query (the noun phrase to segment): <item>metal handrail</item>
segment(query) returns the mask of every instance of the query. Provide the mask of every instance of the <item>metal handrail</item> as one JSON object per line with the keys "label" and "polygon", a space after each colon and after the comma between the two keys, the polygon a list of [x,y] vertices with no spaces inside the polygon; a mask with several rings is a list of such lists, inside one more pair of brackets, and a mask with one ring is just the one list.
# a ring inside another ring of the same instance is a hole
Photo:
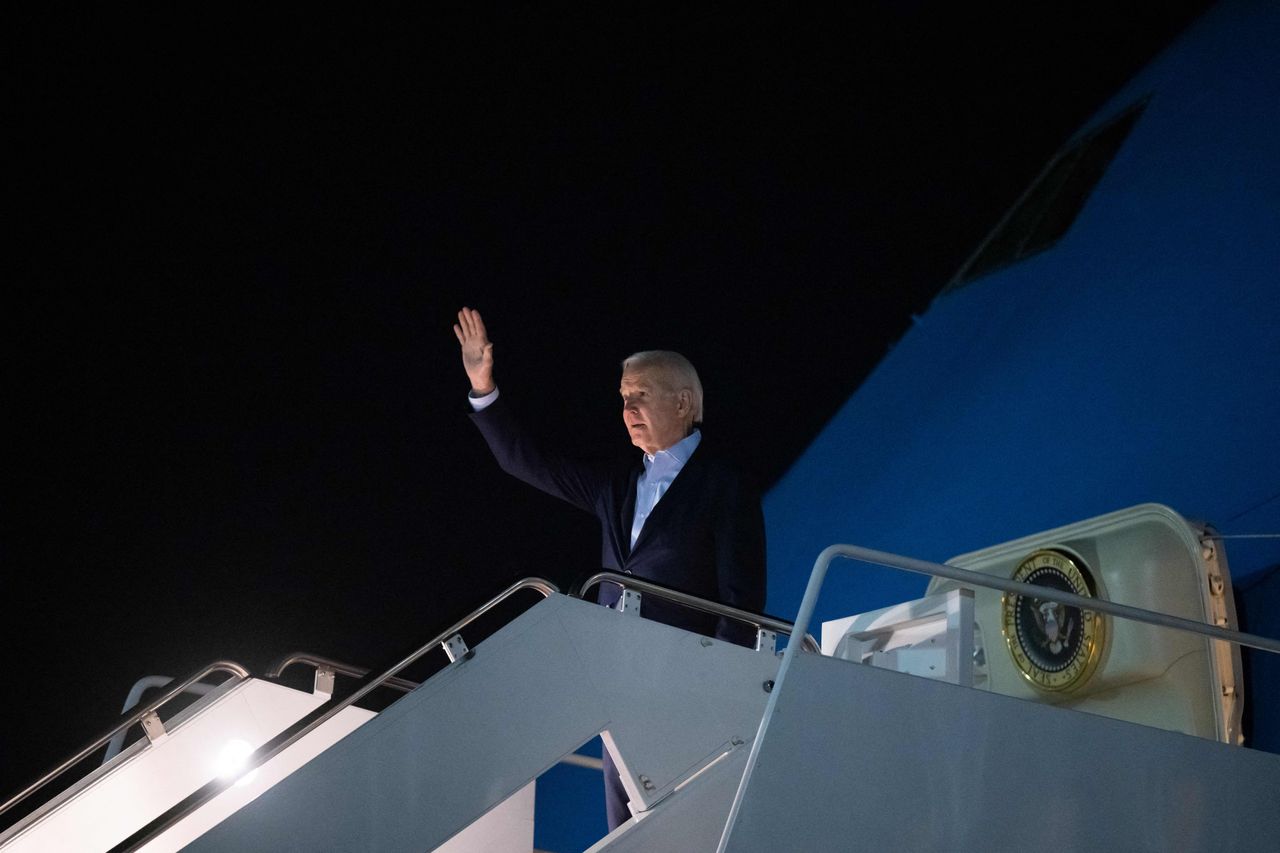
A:
{"label": "metal handrail", "polygon": [[[279,678],[285,670],[295,665],[307,665],[331,670],[337,674],[361,679],[369,674],[369,669],[345,663],[321,656],[303,652],[294,652],[276,661],[266,672],[266,677]],[[405,692],[410,692],[418,687],[420,683],[397,677],[387,678],[383,686]]]}
{"label": "metal handrail", "polygon": [[191,686],[214,672],[229,672],[232,677],[221,683],[226,684],[233,680],[239,681],[249,677],[250,673],[246,668],[236,662],[220,660],[209,664],[137,711],[106,733],[95,740],[0,806],[0,816],[37,791],[110,741],[119,733],[123,732],[185,691]]}
{"label": "metal handrail", "polygon": [[826,564],[822,568],[822,575],[816,578],[818,585],[822,583],[827,567],[834,558],[841,557],[945,578],[967,584],[995,589],[1005,592],[1069,605],[1083,610],[1103,613],[1148,624],[1185,631],[1274,653],[1280,654],[1280,641],[1171,615],[1028,583],[1015,581],[956,567],[849,545],[834,545],[823,551],[819,558],[820,564],[826,554]]}
{"label": "metal handrail", "polygon": [[[626,588],[632,588],[684,606],[718,616],[725,616],[774,632],[791,636],[794,629],[792,623],[766,615],[744,610],[728,605],[694,596],[635,576],[608,571],[601,571],[587,578],[573,593],[576,597],[583,598],[587,590],[601,582],[610,582]],[[820,653],[820,646],[812,636],[805,633],[801,642],[806,651]]]}
{"label": "metal handrail", "polygon": [[428,652],[442,644],[480,617],[517,592],[528,588],[540,592],[546,597],[560,592],[552,582],[538,578],[527,578],[512,585],[422,646],[379,674],[365,676],[361,686],[342,699],[331,698],[250,754],[239,771],[230,778],[222,777],[210,781],[111,849],[113,853],[137,850],[231,786],[240,778],[270,760],[322,724],[378,687]]}
{"label": "metal handrail", "polygon": [[[796,619],[796,630],[806,630],[812,618],[818,595],[831,562],[838,557],[945,578],[959,582],[1073,606],[1086,611],[1098,612],[1149,624],[1194,633],[1280,655],[1280,641],[1166,614],[1032,584],[1005,579],[970,570],[851,545],[837,544],[825,548],[817,558]],[[757,761],[761,745],[774,712],[795,652],[790,644],[785,652],[755,738],[716,853],[724,853],[731,833],[737,819],[744,794]]]}
{"label": "metal handrail", "polygon": [[[173,682],[171,677],[158,675],[140,677],[131,688],[122,709],[121,714],[127,713],[139,703],[144,692],[149,689],[163,687]],[[108,745],[101,763],[104,765],[108,763],[122,750],[127,733],[126,730],[116,732]],[[201,697],[218,688],[219,685],[211,685],[198,682],[186,686],[185,692]]]}

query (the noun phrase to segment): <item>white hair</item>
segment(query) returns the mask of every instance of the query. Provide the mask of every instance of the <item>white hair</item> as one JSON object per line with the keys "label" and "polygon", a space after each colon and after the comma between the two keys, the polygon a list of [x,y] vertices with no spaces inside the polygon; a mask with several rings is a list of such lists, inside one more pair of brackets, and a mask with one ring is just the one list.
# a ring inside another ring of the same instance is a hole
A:
{"label": "white hair", "polygon": [[693,420],[693,424],[700,424],[703,419],[703,388],[695,368],[687,358],[677,352],[660,350],[636,352],[622,361],[622,368],[624,373],[629,370],[652,369],[658,374],[660,382],[670,391],[674,393],[687,389],[691,392]]}

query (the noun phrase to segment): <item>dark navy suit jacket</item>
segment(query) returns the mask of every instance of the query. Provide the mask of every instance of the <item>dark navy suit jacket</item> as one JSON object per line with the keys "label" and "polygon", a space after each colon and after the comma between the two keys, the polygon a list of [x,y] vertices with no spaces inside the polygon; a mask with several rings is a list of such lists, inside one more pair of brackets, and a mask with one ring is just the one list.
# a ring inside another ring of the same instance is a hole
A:
{"label": "dark navy suit jacket", "polygon": [[[706,435],[648,517],[633,549],[630,542],[638,479],[643,469],[640,457],[598,462],[574,459],[544,448],[522,428],[501,396],[492,405],[471,416],[504,471],[597,517],[602,531],[601,565],[604,569],[628,573],[705,598],[754,612],[763,612],[765,597],[765,544],[763,518],[759,496],[734,469],[708,451]],[[754,634],[749,628],[646,596],[642,598],[642,614],[648,618],[748,645],[754,642]],[[615,584],[602,584],[598,601],[613,606],[621,592]]]}

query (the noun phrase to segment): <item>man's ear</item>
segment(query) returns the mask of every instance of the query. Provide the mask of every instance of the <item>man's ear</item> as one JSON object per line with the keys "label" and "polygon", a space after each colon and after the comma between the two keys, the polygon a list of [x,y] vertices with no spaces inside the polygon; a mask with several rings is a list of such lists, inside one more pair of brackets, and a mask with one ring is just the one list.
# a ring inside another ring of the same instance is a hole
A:
{"label": "man's ear", "polygon": [[678,391],[679,406],[680,412],[687,415],[692,413],[692,393],[690,389],[685,388]]}

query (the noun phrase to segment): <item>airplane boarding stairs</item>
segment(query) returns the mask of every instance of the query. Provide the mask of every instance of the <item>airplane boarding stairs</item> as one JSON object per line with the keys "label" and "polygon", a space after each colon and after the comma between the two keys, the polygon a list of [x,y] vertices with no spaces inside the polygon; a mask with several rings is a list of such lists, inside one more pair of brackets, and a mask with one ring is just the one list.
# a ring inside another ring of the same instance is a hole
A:
{"label": "airplane boarding stairs", "polygon": [[[183,685],[127,719],[142,723],[148,735],[66,792],[0,835],[0,851],[67,850],[435,850],[452,853],[532,848],[532,780],[599,734],[615,757],[638,817],[599,846],[604,850],[653,849],[643,824],[671,794],[704,777],[708,780],[671,809],[664,825],[694,847],[714,847],[722,828],[705,816],[726,813],[779,662],[773,642],[790,624],[706,602],[626,576],[615,576],[629,585],[619,611],[558,593],[548,582],[532,578],[514,585],[385,673],[369,675],[352,694],[333,700],[333,668],[321,666],[312,694],[251,677],[239,666],[222,662],[205,669],[233,671],[233,677],[176,717],[161,724],[154,709]],[[640,618],[640,590],[743,619],[757,628],[759,649],[743,648]],[[442,646],[452,662],[378,715],[353,704],[425,652]],[[459,633],[465,625],[525,587],[540,591],[546,598],[470,650]],[[231,738],[257,751],[241,776],[245,789],[222,777],[209,781],[209,756]],[[81,752],[85,755],[117,735],[113,730]],[[523,832],[523,848],[509,846]]]}
{"label": "airplane boarding stairs", "polygon": [[[203,716],[171,721],[168,735],[135,745],[81,784],[0,836],[0,850],[381,851],[531,850],[532,826],[511,830],[531,804],[530,782],[599,733],[616,756],[635,817],[591,848],[593,853],[702,851],[995,850],[1047,847],[1155,850],[1267,850],[1280,836],[1280,757],[1173,732],[813,654],[774,654],[771,635],[790,626],[755,616],[761,648],[742,648],[640,618],[636,590],[693,600],[623,576],[629,588],[620,612],[557,593],[543,581],[545,598],[470,650],[452,630],[422,650],[445,645],[451,664],[377,715],[351,704],[405,664],[367,679],[342,701],[254,679],[239,679],[191,708],[212,709],[251,689],[294,693],[292,716],[257,720],[257,779],[244,789],[227,781],[155,780],[169,795],[111,838],[50,847],[37,838],[69,838],[86,820],[74,812],[151,753],[176,752]],[[1278,643],[1225,631],[1251,645]],[[803,636],[812,608],[794,626]]]}
{"label": "airplane boarding stairs", "polygon": [[[767,696],[763,685],[775,676],[779,659],[771,652],[740,648],[562,595],[551,595],[305,766],[191,844],[190,851],[297,850],[432,850],[599,733],[627,767],[622,779],[632,801],[648,811],[699,772],[743,750],[759,722]],[[708,808],[726,815],[736,778]],[[711,826],[702,849],[715,846],[721,827]],[[612,845],[606,849],[646,849]]]}

